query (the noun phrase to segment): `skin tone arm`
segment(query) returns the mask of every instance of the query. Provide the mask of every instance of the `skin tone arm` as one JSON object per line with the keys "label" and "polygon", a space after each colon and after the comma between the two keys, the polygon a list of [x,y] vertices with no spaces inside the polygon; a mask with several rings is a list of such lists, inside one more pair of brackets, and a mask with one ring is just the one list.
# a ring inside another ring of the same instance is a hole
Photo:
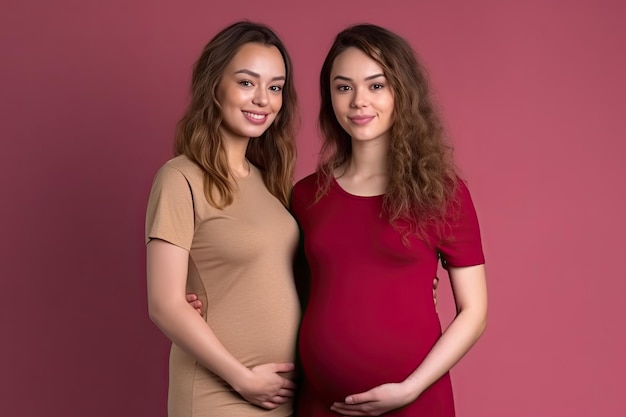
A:
{"label": "skin tone arm", "polygon": [[291,363],[272,363],[264,364],[248,369],[227,351],[204,320],[185,299],[185,290],[189,253],[182,248],[161,240],[152,240],[147,246],[147,280],[149,313],[152,320],[171,341],[193,356],[203,365],[222,378],[245,399],[253,404],[268,409],[276,408],[293,396],[295,385],[291,380],[282,377],[279,373],[292,371],[295,366]]}
{"label": "skin tone arm", "polygon": [[404,381],[397,383],[388,383],[375,387],[368,391],[347,396],[343,402],[335,402],[330,409],[341,415],[346,416],[378,416],[406,405],[416,400],[422,392],[454,366],[465,354],[483,333],[486,324],[487,308],[487,296],[486,281],[484,265],[460,268],[448,267],[457,310],[457,315],[423,361]]}

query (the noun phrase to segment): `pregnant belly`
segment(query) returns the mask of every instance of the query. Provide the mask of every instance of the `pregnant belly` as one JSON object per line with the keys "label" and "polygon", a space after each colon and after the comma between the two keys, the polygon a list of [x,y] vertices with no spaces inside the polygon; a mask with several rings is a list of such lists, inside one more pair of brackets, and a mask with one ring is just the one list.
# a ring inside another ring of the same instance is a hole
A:
{"label": "pregnant belly", "polygon": [[[441,334],[439,321],[435,313],[420,314],[415,308],[411,310],[395,309],[387,305],[382,309],[371,306],[360,311],[343,307],[343,311],[328,311],[324,309],[309,309],[305,315],[300,332],[299,349],[304,372],[308,384],[314,395],[324,402],[340,401],[347,395],[365,391],[383,383],[403,381],[421,362]],[[397,315],[396,311],[405,311]]]}
{"label": "pregnant belly", "polygon": [[216,307],[208,312],[207,322],[209,326],[226,349],[246,367],[252,367],[271,362],[291,362],[295,361],[297,335],[300,321],[300,308],[294,291],[293,297],[285,297],[269,305],[259,302],[245,304],[237,303],[230,303],[216,304]]}

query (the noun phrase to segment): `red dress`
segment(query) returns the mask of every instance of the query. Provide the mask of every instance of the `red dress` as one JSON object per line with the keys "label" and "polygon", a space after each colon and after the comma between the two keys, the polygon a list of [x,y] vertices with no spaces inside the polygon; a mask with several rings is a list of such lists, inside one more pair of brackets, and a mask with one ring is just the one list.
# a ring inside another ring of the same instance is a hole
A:
{"label": "red dress", "polygon": [[[415,370],[441,335],[441,328],[432,297],[432,282],[437,272],[439,255],[447,265],[460,267],[483,264],[484,260],[478,223],[471,197],[464,183],[459,181],[457,204],[448,219],[451,238],[442,242],[436,239],[434,231],[429,234],[429,244],[411,236],[409,246],[404,245],[400,234],[381,216],[382,196],[362,197],[349,194],[333,181],[327,195],[315,204],[316,173],[296,183],[292,198],[292,210],[302,229],[306,256],[309,263],[311,275],[310,297],[300,330],[299,349],[304,378],[300,391],[297,412],[297,417],[338,417],[329,408],[334,401],[343,401],[347,395],[363,392],[385,383],[402,381]],[[407,406],[385,415],[427,417],[454,417],[454,403],[450,379],[447,373],[425,391],[417,400]]]}

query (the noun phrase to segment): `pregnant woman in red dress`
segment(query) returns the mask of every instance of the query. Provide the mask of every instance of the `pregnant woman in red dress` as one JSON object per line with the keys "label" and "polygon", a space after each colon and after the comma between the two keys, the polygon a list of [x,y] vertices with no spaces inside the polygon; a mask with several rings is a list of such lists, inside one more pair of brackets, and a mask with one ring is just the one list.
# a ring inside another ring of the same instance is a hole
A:
{"label": "pregnant woman in red dress", "polygon": [[[296,417],[369,416],[385,415],[425,417],[451,417],[456,414],[448,370],[464,355],[482,334],[486,320],[487,302],[484,260],[477,217],[468,189],[454,169],[449,147],[445,144],[439,120],[430,98],[425,76],[406,40],[375,25],[356,25],[339,33],[324,63],[320,76],[322,101],[319,121],[324,141],[317,172],[297,183],[292,194],[292,210],[302,229],[306,257],[310,267],[310,293],[299,336],[300,357],[304,373]],[[458,314],[443,334],[432,298],[432,283],[440,258],[450,277]]]}

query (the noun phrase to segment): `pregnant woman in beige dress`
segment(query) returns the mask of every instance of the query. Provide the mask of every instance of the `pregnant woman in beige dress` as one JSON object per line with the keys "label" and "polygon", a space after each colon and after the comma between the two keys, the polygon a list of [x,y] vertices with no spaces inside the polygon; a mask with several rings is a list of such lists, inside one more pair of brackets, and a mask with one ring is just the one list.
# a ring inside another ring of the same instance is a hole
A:
{"label": "pregnant woman in beige dress", "polygon": [[[191,102],[177,129],[174,157],[159,169],[154,179],[147,209],[146,224],[148,296],[150,317],[171,341],[168,411],[170,417],[287,416],[292,415],[292,400],[295,386],[291,378],[300,310],[293,279],[292,264],[298,238],[298,226],[287,210],[295,159],[294,122],[297,110],[290,59],[282,43],[267,26],[240,21],[224,29],[207,44],[193,71]],[[195,292],[206,307],[199,316],[185,299],[185,292]]]}

